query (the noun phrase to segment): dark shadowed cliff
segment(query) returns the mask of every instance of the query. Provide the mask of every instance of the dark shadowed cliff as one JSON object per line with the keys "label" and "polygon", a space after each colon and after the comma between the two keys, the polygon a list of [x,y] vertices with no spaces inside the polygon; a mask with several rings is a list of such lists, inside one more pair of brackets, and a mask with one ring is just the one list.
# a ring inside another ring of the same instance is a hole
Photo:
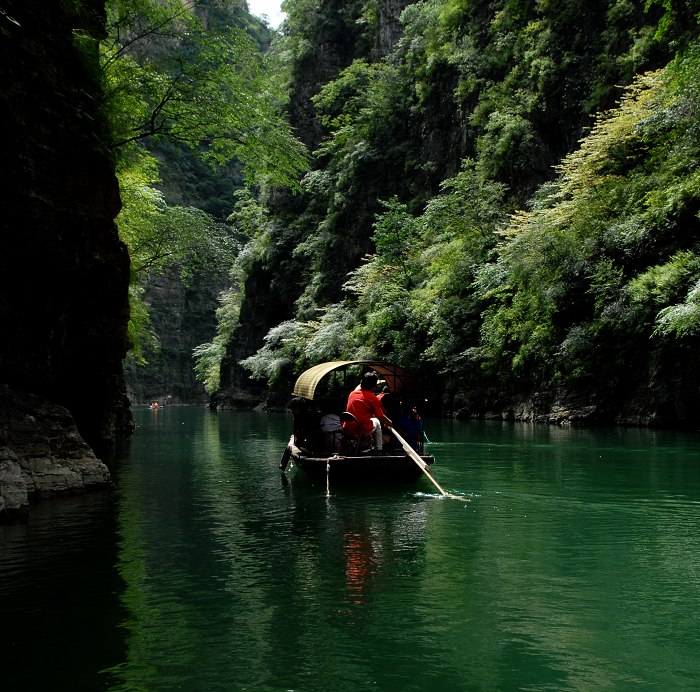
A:
{"label": "dark shadowed cliff", "polygon": [[0,130],[3,134],[2,247],[0,254],[0,449],[0,516],[23,508],[33,491],[49,491],[107,482],[110,474],[92,452],[102,455],[131,426],[121,364],[127,348],[129,259],[113,221],[121,206],[111,158],[103,145],[96,74],[97,56],[94,39],[103,29],[103,8],[99,0],[80,3],[81,10],[72,13],[63,3],[46,3],[39,0],[4,1],[0,16]]}

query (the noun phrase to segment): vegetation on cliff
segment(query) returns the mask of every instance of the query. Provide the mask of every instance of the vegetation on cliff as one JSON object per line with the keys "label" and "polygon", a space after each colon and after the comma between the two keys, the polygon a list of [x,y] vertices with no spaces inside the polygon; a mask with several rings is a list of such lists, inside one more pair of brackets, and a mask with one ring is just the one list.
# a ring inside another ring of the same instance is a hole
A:
{"label": "vegetation on cliff", "polygon": [[[241,3],[224,0],[202,0],[184,3],[177,0],[110,0],[107,4],[107,35],[100,45],[100,75],[104,88],[103,110],[109,123],[111,148],[115,152],[123,209],[117,220],[121,237],[129,247],[132,271],[130,336],[133,346],[127,368],[132,389],[142,380],[135,363],[163,370],[156,392],[163,392],[178,363],[168,364],[175,343],[183,340],[169,331],[158,313],[151,320],[151,305],[158,300],[151,288],[161,275],[178,275],[200,295],[214,294],[226,284],[229,266],[240,246],[240,236],[225,221],[233,206],[234,191],[246,184],[260,189],[271,184],[294,186],[305,163],[305,148],[294,138],[277,102],[277,91],[262,51],[269,42],[269,31],[247,13]],[[190,360],[192,346],[204,339],[190,343],[184,339],[184,359]],[[193,292],[173,282],[170,291]],[[210,320],[209,316],[192,324],[201,326]]]}
{"label": "vegetation on cliff", "polygon": [[[351,15],[365,36],[353,36],[354,58],[314,91],[312,116],[319,130],[314,169],[302,181],[303,197],[295,206],[263,217],[245,252],[242,279],[247,292],[226,316],[230,350],[254,378],[284,389],[300,369],[321,359],[372,356],[446,375],[445,384],[526,392],[542,388],[584,392],[590,401],[605,402],[611,416],[639,389],[654,392],[656,416],[684,417],[698,373],[689,356],[697,345],[700,266],[698,254],[698,72],[698,3],[602,1],[593,4],[516,1],[497,2],[426,0],[409,4],[402,14],[404,34],[391,53],[381,59],[371,48],[385,2],[345,3],[341,22]],[[293,90],[313,91],[293,69],[304,45],[323,43],[323,29],[337,17],[313,0],[287,0],[289,20],[276,52],[292,61]],[[246,355],[235,346],[253,315],[244,308],[259,284],[256,274],[264,265],[286,289],[286,313]]]}

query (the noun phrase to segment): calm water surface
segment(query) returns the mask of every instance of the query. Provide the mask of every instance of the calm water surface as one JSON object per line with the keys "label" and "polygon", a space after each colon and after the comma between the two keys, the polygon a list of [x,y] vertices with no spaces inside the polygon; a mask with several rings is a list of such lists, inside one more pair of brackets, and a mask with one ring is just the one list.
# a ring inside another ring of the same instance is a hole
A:
{"label": "calm water surface", "polygon": [[313,485],[291,472],[282,477],[277,466],[291,427],[287,415],[175,409],[136,410],[137,434],[114,468],[118,489],[40,503],[26,524],[0,527],[0,642],[3,690],[555,690],[700,689],[700,434],[637,430],[581,430],[494,423],[429,421],[428,428],[437,479],[448,491],[468,494],[470,503],[439,498],[427,479],[403,488],[370,487],[347,489]]}

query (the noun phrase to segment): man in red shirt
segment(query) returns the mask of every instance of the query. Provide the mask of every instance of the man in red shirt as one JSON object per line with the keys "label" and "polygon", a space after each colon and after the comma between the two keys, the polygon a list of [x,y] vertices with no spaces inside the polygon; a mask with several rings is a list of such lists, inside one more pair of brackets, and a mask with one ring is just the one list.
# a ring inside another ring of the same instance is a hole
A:
{"label": "man in red shirt", "polygon": [[381,451],[383,446],[382,431],[382,424],[389,429],[392,425],[392,421],[385,415],[380,401],[374,393],[378,378],[375,372],[368,372],[363,375],[360,386],[349,394],[346,411],[352,414],[357,421],[343,421],[343,428],[351,434],[356,434],[360,433],[365,436],[371,436],[377,451]]}

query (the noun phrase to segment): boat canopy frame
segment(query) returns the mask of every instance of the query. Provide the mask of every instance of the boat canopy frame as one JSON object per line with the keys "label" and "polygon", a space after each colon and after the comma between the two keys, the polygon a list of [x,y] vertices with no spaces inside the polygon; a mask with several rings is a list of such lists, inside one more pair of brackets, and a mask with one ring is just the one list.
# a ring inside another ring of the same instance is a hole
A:
{"label": "boat canopy frame", "polygon": [[332,372],[355,365],[364,367],[377,373],[380,378],[385,381],[390,391],[398,393],[408,393],[414,391],[418,382],[415,376],[399,366],[378,361],[368,360],[343,360],[322,363],[314,366],[305,371],[297,379],[292,394],[295,396],[310,400],[314,400],[316,389],[321,380]]}

